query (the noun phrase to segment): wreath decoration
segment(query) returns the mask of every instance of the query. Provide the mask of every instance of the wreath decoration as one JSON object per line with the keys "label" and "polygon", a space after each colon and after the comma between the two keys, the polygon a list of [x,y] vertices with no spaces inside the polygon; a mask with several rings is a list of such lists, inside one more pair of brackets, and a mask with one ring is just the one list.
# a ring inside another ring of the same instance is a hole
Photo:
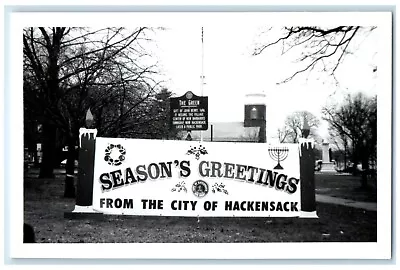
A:
{"label": "wreath decoration", "polygon": [[[113,144],[109,144],[107,148],[105,150],[105,155],[104,159],[109,165],[118,166],[122,164],[122,163],[125,159],[126,151],[124,147],[120,144],[115,145]],[[115,152],[118,151],[118,152],[116,155]],[[115,156],[118,156],[116,159]]]}

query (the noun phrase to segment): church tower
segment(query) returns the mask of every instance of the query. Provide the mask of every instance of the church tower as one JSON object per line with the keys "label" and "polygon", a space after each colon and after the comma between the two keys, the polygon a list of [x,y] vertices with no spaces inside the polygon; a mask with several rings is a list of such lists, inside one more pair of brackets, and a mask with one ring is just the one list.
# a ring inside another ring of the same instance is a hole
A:
{"label": "church tower", "polygon": [[254,94],[248,94],[245,96],[244,113],[244,127],[260,127],[259,134],[259,142],[266,143],[266,95],[262,93],[256,93]]}

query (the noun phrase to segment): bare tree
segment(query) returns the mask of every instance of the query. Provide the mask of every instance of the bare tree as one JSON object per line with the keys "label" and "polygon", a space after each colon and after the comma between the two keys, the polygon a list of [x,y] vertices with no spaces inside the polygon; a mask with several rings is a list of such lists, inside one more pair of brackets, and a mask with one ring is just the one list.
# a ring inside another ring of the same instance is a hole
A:
{"label": "bare tree", "polygon": [[[272,46],[281,46],[281,55],[291,52],[298,56],[294,62],[299,63],[299,69],[279,83],[285,83],[291,80],[298,75],[307,71],[322,71],[335,78],[335,73],[339,66],[345,59],[346,55],[354,52],[355,48],[349,45],[355,42],[356,37],[364,37],[376,28],[375,26],[370,27],[352,26],[340,26],[327,28],[314,26],[294,26],[290,27],[283,27],[276,33],[274,28],[270,28],[261,33],[261,37],[267,39],[260,42],[261,43],[256,45],[252,55],[259,55]],[[377,67],[375,66],[372,72],[376,72]]]}
{"label": "bare tree", "polygon": [[307,111],[297,111],[290,115],[286,118],[284,127],[278,130],[280,143],[284,142],[297,143],[302,134],[302,130],[304,122],[304,119],[306,119],[309,125],[310,129],[310,135],[311,137],[316,135],[315,130],[319,125],[319,120],[311,113]]}
{"label": "bare tree", "polygon": [[126,94],[115,97],[112,103],[108,100],[102,99],[95,103],[94,110],[94,114],[97,121],[97,126],[100,136],[134,138],[142,138],[161,139],[172,138],[178,135],[176,131],[170,130],[169,124],[169,99],[172,93],[165,88],[154,94],[150,92],[140,91],[134,88],[132,89],[128,88]]}
{"label": "bare tree", "polygon": [[134,85],[140,94],[136,93],[136,97],[141,95],[143,101],[153,93],[156,84],[150,75],[154,73],[153,65],[149,63],[147,54],[142,43],[148,41],[147,32],[152,30],[144,27],[140,27],[130,31],[123,28],[108,28],[100,29],[56,27],[46,28],[42,27],[36,28],[25,28],[23,33],[24,67],[24,81],[29,82],[30,87],[24,87],[24,105],[30,107],[40,121],[43,126],[42,140],[43,158],[40,170],[40,177],[53,177],[57,132],[62,133],[68,146],[68,156],[66,168],[66,174],[65,197],[71,197],[75,196],[73,174],[79,128],[83,126],[87,109],[96,104],[112,103],[118,96],[120,102],[120,114],[125,114],[124,108],[125,100],[127,96],[126,87]]}
{"label": "bare tree", "polygon": [[329,128],[329,134],[330,138],[329,141],[336,147],[337,151],[343,158],[343,169],[347,169],[347,161],[348,154],[352,151],[351,148],[351,143],[349,142],[349,138],[343,133],[341,133],[337,130],[331,126]]}
{"label": "bare tree", "polygon": [[[350,140],[352,148],[352,160],[355,167],[360,161],[362,164],[362,170],[367,173],[370,161],[376,161],[377,129],[377,97],[370,98],[361,93],[359,93],[353,96],[349,95],[345,99],[343,105],[323,108],[324,119],[330,124],[331,129],[335,130],[337,134]],[[361,180],[361,188],[367,188],[367,175],[364,173]]]}
{"label": "bare tree", "polygon": [[281,143],[285,142],[288,136],[290,136],[291,132],[289,128],[286,125],[284,126],[283,127],[278,129],[277,132],[277,136],[280,143]]}

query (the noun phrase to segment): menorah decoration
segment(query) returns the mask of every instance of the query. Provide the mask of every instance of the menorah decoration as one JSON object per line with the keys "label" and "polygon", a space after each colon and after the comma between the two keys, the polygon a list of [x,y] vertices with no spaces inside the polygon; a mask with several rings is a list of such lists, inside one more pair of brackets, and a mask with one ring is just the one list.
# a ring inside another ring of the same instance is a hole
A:
{"label": "menorah decoration", "polygon": [[278,162],[274,169],[283,169],[283,168],[280,163],[280,162],[285,160],[288,156],[289,149],[286,147],[272,147],[268,149],[269,154],[272,159]]}

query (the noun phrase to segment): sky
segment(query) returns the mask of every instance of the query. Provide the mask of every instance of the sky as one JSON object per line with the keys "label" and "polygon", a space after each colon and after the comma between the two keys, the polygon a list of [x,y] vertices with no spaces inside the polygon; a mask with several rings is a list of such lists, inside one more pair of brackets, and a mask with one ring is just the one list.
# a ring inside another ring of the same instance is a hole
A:
{"label": "sky", "polygon": [[[334,100],[339,100],[347,93],[353,93],[361,91],[369,95],[376,94],[377,73],[372,72],[373,68],[377,64],[379,28],[375,30],[369,36],[358,39],[356,43],[357,47],[354,54],[346,56],[345,61],[337,71],[338,86],[320,74],[314,72],[307,81],[305,76],[300,76],[285,84],[276,84],[290,75],[290,71],[295,69],[293,56],[281,56],[279,46],[272,48],[257,56],[252,56],[253,49],[260,36],[261,28],[257,26],[241,25],[230,26],[220,25],[207,26],[203,28],[203,59],[202,54],[201,26],[173,27],[157,33],[156,38],[157,49],[155,53],[166,86],[178,96],[182,95],[187,91],[191,91],[195,94],[209,96],[209,122],[243,121],[243,107],[245,94],[262,93],[266,94],[267,120],[267,136],[272,137],[276,135],[277,129],[283,126],[285,118],[292,113],[299,110],[306,110],[321,118],[321,107]],[[322,138],[328,138],[327,123],[322,122],[317,132]],[[200,78],[202,71],[202,65],[205,78],[205,83],[202,90]]]}
{"label": "sky", "polygon": [[[362,92],[372,95],[377,93],[378,72],[372,73],[373,68],[380,61],[378,48],[391,40],[380,39],[382,28],[378,27],[368,37],[362,36],[357,40],[355,53],[348,55],[337,71],[336,76],[340,84],[336,86],[331,79],[327,80],[326,75],[312,73],[308,80],[302,75],[285,84],[276,84],[291,75],[296,69],[294,55],[282,56],[280,46],[273,47],[256,56],[251,55],[262,30],[271,25],[278,29],[283,25],[311,25],[317,22],[321,25],[338,26],[337,14],[309,13],[293,13],[281,15],[280,13],[256,14],[217,13],[200,14],[190,13],[137,13],[133,16],[118,14],[108,16],[106,21],[102,15],[88,21],[88,14],[74,14],[74,20],[96,28],[113,25],[125,26],[129,29],[136,25],[162,27],[166,30],[156,30],[151,37],[152,41],[144,46],[157,62],[157,67],[161,74],[162,84],[179,97],[188,91],[209,97],[209,122],[243,121],[243,108],[246,94],[261,93],[266,94],[267,126],[267,138],[276,136],[278,128],[282,128],[286,117],[297,111],[306,110],[321,118],[321,108],[329,102],[340,100],[348,93]],[[363,15],[359,18],[351,14],[340,14],[340,25],[370,25],[374,23],[381,25],[380,16]],[[58,15],[43,15],[34,17],[36,25],[54,24],[55,20],[61,25],[71,23],[71,17]],[[328,125],[322,121],[317,133],[324,139],[328,139]],[[201,87],[200,78],[202,71],[202,65],[206,83]],[[32,19],[26,13],[24,17],[32,26]],[[201,40],[201,26],[204,26],[203,44]]]}

